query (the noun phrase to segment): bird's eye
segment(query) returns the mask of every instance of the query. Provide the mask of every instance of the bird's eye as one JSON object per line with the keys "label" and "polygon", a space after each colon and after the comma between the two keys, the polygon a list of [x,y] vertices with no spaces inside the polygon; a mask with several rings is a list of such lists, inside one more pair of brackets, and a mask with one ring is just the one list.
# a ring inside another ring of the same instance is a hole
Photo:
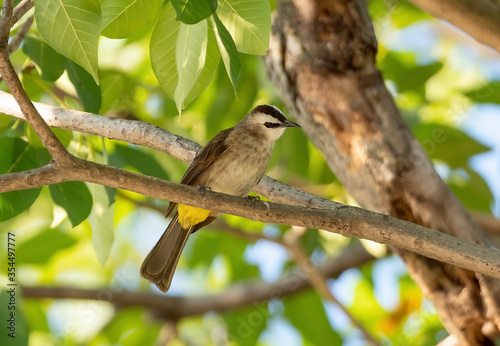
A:
{"label": "bird's eye", "polygon": [[281,126],[282,125],[278,123],[266,122],[264,124],[265,127],[270,128],[276,128]]}

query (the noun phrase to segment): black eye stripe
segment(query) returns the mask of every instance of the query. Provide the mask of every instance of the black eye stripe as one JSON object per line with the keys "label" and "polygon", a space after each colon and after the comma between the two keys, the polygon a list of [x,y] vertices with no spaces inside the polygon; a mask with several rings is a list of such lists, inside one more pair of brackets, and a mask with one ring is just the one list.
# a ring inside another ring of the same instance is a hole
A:
{"label": "black eye stripe", "polygon": [[279,110],[272,106],[268,105],[259,105],[252,110],[252,112],[260,112],[271,116],[277,120],[277,121],[282,122],[286,121],[286,119],[283,114]]}
{"label": "black eye stripe", "polygon": [[276,128],[281,126],[282,125],[278,123],[266,122],[264,124],[265,127],[270,128]]}

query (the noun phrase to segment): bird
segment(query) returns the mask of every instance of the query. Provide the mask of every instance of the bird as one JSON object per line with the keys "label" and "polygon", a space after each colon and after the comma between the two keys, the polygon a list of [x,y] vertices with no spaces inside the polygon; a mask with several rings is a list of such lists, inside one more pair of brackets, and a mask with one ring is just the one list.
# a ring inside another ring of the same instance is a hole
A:
{"label": "bird", "polygon": [[[233,127],[220,131],[203,147],[199,151],[181,179],[181,184],[195,186],[213,191],[242,197],[247,195],[265,174],[273,149],[276,140],[281,137],[287,127],[296,127],[300,129],[300,125],[288,120],[278,108],[272,105],[258,105]],[[156,244],[145,258],[140,270],[141,276],[157,286],[160,291],[166,293],[170,286],[176,266],[190,234],[209,224],[216,218],[219,214],[201,208],[170,202],[165,218],[169,216],[174,210],[177,204],[177,210],[174,214],[170,223]]]}

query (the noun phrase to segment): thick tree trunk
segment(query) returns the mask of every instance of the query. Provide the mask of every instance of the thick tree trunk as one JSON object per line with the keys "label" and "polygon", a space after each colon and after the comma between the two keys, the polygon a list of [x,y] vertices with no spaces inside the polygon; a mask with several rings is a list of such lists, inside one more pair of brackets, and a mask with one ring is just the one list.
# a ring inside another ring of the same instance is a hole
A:
{"label": "thick tree trunk", "polygon": [[[474,224],[464,208],[438,176],[423,150],[402,119],[375,65],[377,43],[364,0],[329,0],[281,0],[278,5],[277,16],[274,20],[270,51],[265,59],[269,73],[287,107],[301,123],[306,134],[323,153],[329,165],[343,184],[363,207],[394,216],[481,244],[488,243],[480,229]],[[489,340],[482,331],[486,324],[500,330],[500,286],[499,281],[397,249],[391,249],[406,261],[410,274],[436,308],[447,330],[465,345],[488,344]],[[446,140],[447,133],[435,132],[428,145],[438,145]]]}

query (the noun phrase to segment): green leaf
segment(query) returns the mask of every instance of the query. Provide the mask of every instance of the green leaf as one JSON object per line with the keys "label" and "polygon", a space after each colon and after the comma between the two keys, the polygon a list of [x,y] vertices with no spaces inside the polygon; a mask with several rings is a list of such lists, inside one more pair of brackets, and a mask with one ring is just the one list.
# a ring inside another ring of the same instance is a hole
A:
{"label": "green leaf", "polygon": [[49,186],[50,193],[55,203],[64,208],[73,227],[75,227],[85,220],[90,214],[92,207],[92,197],[85,183],[78,181],[71,182],[65,182]]}
{"label": "green leaf", "polygon": [[370,17],[375,26],[377,31],[377,26],[382,26],[386,21],[390,20],[398,28],[403,28],[421,20],[433,18],[431,16],[409,2],[401,0],[393,0],[389,1],[385,0],[372,0],[367,3]]}
{"label": "green leaf", "polygon": [[403,28],[411,25],[419,21],[428,19],[432,19],[433,17],[427,13],[423,11],[412,3],[405,1],[399,0],[396,2],[386,2],[388,3],[392,3],[392,9],[390,9],[391,13],[391,18],[393,22],[397,28]]}
{"label": "green leaf", "polygon": [[[39,163],[35,149],[26,142],[18,138],[0,137],[0,147],[2,151],[2,155],[0,155],[0,174],[10,173],[28,170],[38,167]],[[29,208],[37,198],[42,188],[31,189],[0,193],[0,221],[4,221],[12,218]]]}
{"label": "green leaf", "polygon": [[138,31],[148,26],[152,22],[162,5],[163,0],[101,0],[102,21],[101,26],[101,35],[111,38],[126,38]]}
{"label": "green leaf", "polygon": [[468,161],[471,156],[491,150],[489,147],[477,141],[462,131],[445,125],[434,123],[420,123],[411,129],[421,144],[428,156],[432,159],[441,161],[445,163],[452,169],[468,167]]}
{"label": "green leaf", "polygon": [[73,132],[70,130],[60,129],[56,128],[52,128],[52,130],[57,137],[65,147],[67,147],[73,138]]}
{"label": "green leaf", "polygon": [[245,261],[244,256],[240,255],[244,253],[248,245],[247,241],[230,235],[223,232],[198,232],[190,238],[191,242],[185,252],[184,257],[185,263],[191,268],[195,268],[203,265],[209,267],[215,258],[221,254],[227,258],[226,262],[228,265],[227,270],[232,282],[257,277],[259,273],[258,267]]}
{"label": "green leaf", "polygon": [[384,71],[384,78],[394,81],[398,88],[398,92],[414,91],[420,93],[423,97],[425,94],[425,82],[442,68],[443,64],[439,62],[426,65],[419,65],[416,63],[414,54],[410,53],[396,53],[393,52],[386,54],[383,60],[379,62],[380,69]]}
{"label": "green leaf", "polygon": [[156,77],[169,97],[173,99],[178,79],[175,54],[177,38],[181,23],[175,20],[176,14],[171,4],[169,2],[163,9],[156,26],[151,36],[150,47],[150,54],[152,67]]}
{"label": "green leaf", "polygon": [[28,264],[46,264],[49,259],[58,251],[70,247],[77,243],[77,240],[69,235],[57,229],[47,229],[20,244],[17,250],[17,259],[19,263]]}
{"label": "green leaf", "polygon": [[53,82],[57,80],[61,76],[64,71],[65,58],[54,50],[48,44],[33,37],[26,37],[22,48],[23,52],[39,66],[41,73],[41,78],[46,81]]}
{"label": "green leaf", "polygon": [[102,98],[101,107],[99,111],[100,114],[104,114],[113,108],[116,102],[119,100],[121,95],[124,88],[124,80],[123,76],[117,73],[113,73],[101,78],[101,84],[100,82],[101,91],[101,96]]}
{"label": "green leaf", "polygon": [[98,113],[101,106],[101,89],[95,82],[91,75],[88,74],[87,71],[80,67],[80,66],[69,60],[66,60],[66,67],[68,72],[68,76],[70,80],[74,86],[81,101],[85,111],[93,113]]}
{"label": "green leaf", "polygon": [[228,312],[221,314],[227,326],[229,338],[235,345],[248,346],[256,345],[260,335],[264,330],[267,324],[267,320],[270,314],[265,304],[253,304],[253,306],[233,312]]}
{"label": "green leaf", "polygon": [[457,197],[468,210],[473,210],[485,212],[491,212],[491,206],[494,201],[494,198],[488,185],[478,173],[471,169],[466,168],[461,172],[452,172],[450,178],[446,180],[446,183]]}
{"label": "green leaf", "polygon": [[219,0],[218,8],[216,12],[221,21],[228,30],[233,38],[239,52],[247,54],[258,55],[263,55],[267,53],[269,44],[271,25],[271,11],[269,2],[266,0],[249,0],[245,1],[235,0]]}
{"label": "green leaf", "polygon": [[44,303],[40,300],[35,300],[31,299],[24,302],[24,309],[27,316],[29,316],[28,327],[31,332],[36,331],[40,331],[45,333],[50,334],[50,328],[48,324],[46,315],[43,307]]}
{"label": "green leaf", "polygon": [[116,314],[110,321],[103,326],[101,331],[87,344],[92,345],[100,345],[104,344],[111,345],[129,346],[142,345],[153,345],[157,342],[158,336],[162,327],[162,323],[150,323],[147,328],[142,328],[145,316],[144,309],[140,307],[127,307],[120,310],[120,313]]}
{"label": "green leaf", "polygon": [[176,44],[176,62],[178,78],[178,82],[174,94],[174,100],[178,109],[179,113],[185,108],[184,101],[193,87],[201,72],[205,63],[207,44],[207,22],[205,20],[193,25],[189,25],[181,24]]}
{"label": "green leaf", "polygon": [[308,290],[308,291],[289,297],[285,298],[283,302],[285,310],[284,315],[297,330],[300,330],[304,338],[312,345],[342,345],[342,339],[332,328],[329,322],[322,302],[316,291]]}
{"label": "green leaf", "polygon": [[190,104],[208,85],[213,77],[220,57],[213,31],[205,20],[193,25],[186,25],[175,20],[175,12],[171,4],[166,4],[151,37],[150,48],[151,61],[155,75],[168,96],[174,100],[179,112]]}
{"label": "green leaf", "polygon": [[138,172],[147,175],[156,177],[161,179],[168,180],[169,178],[164,169],[160,166],[155,158],[145,150],[141,150],[130,146],[120,144],[116,144],[114,153],[110,155],[110,162],[112,165],[122,167],[128,164],[134,168]]}
{"label": "green leaf", "polygon": [[487,103],[500,104],[500,81],[495,81],[483,85],[480,87],[473,90],[468,91],[465,95],[470,98],[477,103]]}
{"label": "green leaf", "polygon": [[[88,221],[92,229],[92,244],[93,246],[101,266],[104,266],[109,256],[114,239],[114,198],[117,190],[106,186],[95,184],[88,184],[89,188],[91,192],[93,201],[92,210],[88,218]],[[101,141],[103,150],[102,154],[98,152],[94,153],[93,157],[94,161],[103,164],[108,164],[108,156],[104,138],[101,138]]]}
{"label": "green leaf", "polygon": [[[37,152],[39,154],[43,151],[44,152],[48,154],[47,149],[46,151],[45,146],[31,126],[31,125],[25,123],[25,136],[30,144],[30,145],[43,150]],[[51,129],[64,146],[67,147],[71,141],[73,137],[73,132],[69,130],[60,129],[56,128],[51,128]],[[39,156],[39,160],[40,164],[48,163],[43,160]]]}
{"label": "green leaf", "polygon": [[102,267],[104,265],[109,256],[114,239],[114,206],[107,191],[105,186],[90,183],[93,202],[92,210],[88,219],[89,222],[92,228],[92,244]]}
{"label": "green leaf", "polygon": [[177,14],[177,20],[178,20],[186,24],[196,24],[202,20],[207,18],[216,10],[217,6],[217,0],[171,0],[171,3],[175,10]]}
{"label": "green leaf", "polygon": [[33,101],[40,101],[42,96],[46,95],[47,91],[50,90],[52,83],[41,79],[38,69],[33,69],[27,73],[23,73],[21,76],[23,87],[28,95],[29,98]]}
{"label": "green leaf", "polygon": [[98,74],[98,40],[100,32],[101,20],[101,12],[98,0],[37,0],[35,3],[35,17],[38,29],[43,37],[51,47],[60,53],[81,66],[91,75],[97,84],[99,83]]}
{"label": "green leaf", "polygon": [[219,49],[224,65],[233,87],[235,93],[236,95],[239,77],[241,70],[241,64],[236,46],[229,32],[222,23],[216,14],[211,17],[212,24]]}
{"label": "green leaf", "polygon": [[0,134],[1,134],[11,127],[11,125],[13,121],[13,117],[0,113]]}
{"label": "green leaf", "polygon": [[[1,316],[2,320],[2,333],[0,333],[0,345],[19,346],[24,346],[28,345],[29,332],[24,310],[22,307],[23,303],[20,288],[19,286],[5,286],[0,293],[0,303],[2,307],[2,312]],[[9,290],[13,289],[15,300],[13,304],[9,305],[12,302]],[[12,305],[16,309],[9,309]]]}
{"label": "green leaf", "polygon": [[368,331],[373,333],[376,332],[378,326],[376,322],[388,317],[389,313],[382,308],[374,295],[374,288],[371,280],[372,274],[372,265],[368,265],[361,267],[362,272],[362,276],[358,282],[353,292],[354,296],[352,305],[348,307],[351,313]]}
{"label": "green leaf", "polygon": [[218,49],[214,32],[210,24],[207,29],[207,38],[208,36],[206,55],[205,63],[202,69],[191,90],[186,97],[184,101],[184,109],[188,106],[205,90],[212,80],[216,72],[217,67],[220,60],[220,54]]}

